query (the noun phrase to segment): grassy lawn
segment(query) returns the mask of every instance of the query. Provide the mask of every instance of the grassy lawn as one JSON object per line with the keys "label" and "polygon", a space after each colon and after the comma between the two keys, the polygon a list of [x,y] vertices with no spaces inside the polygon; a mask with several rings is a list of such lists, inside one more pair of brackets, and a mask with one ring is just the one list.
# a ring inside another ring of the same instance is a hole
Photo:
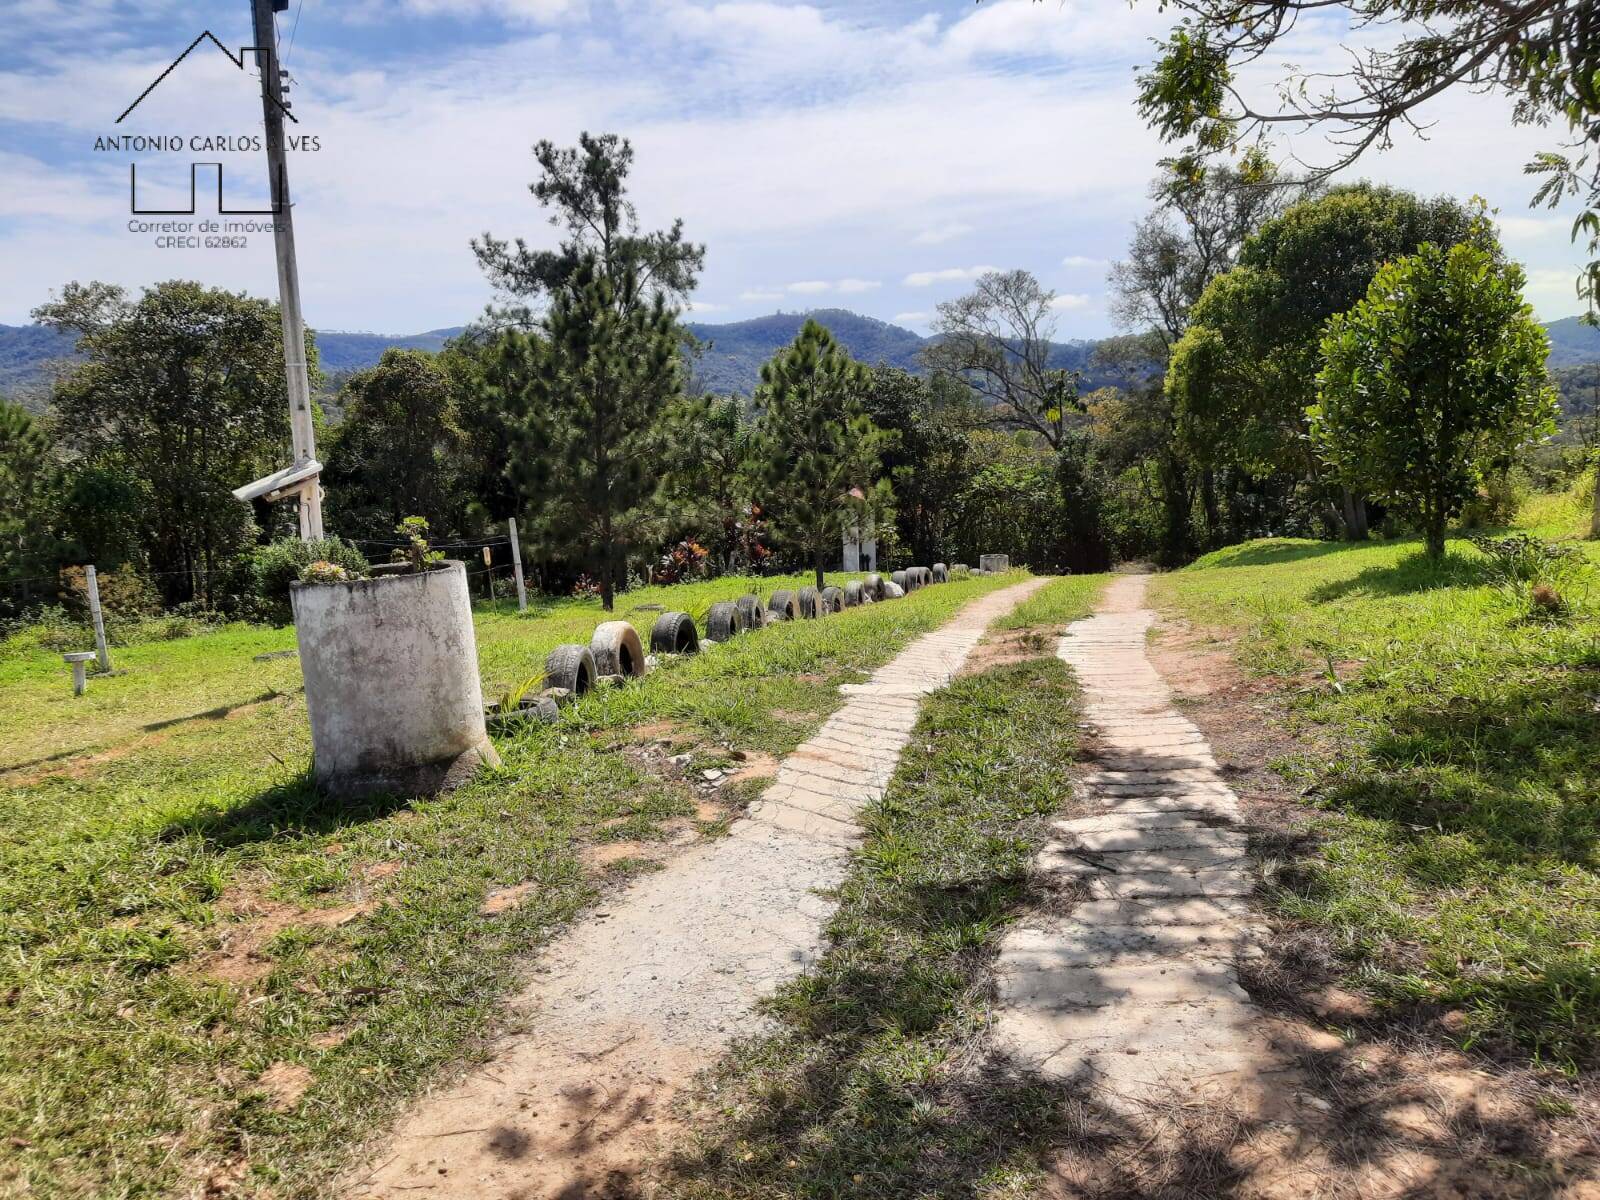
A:
{"label": "grassy lawn", "polygon": [[[637,855],[598,866],[585,852],[601,842],[653,843],[675,833],[716,834],[720,824],[679,771],[642,752],[630,729],[645,722],[695,756],[692,768],[733,763],[736,751],[782,752],[802,740],[839,701],[835,686],[884,661],[968,600],[1023,575],[966,579],[819,621],[770,628],[574,705],[559,723],[496,741],[505,765],[440,800],[333,805],[306,786],[309,743],[296,661],[252,656],[292,646],[292,631],[233,628],[190,640],[127,647],[116,656],[125,674],[92,682],[89,696],[73,704],[56,656],[11,654],[0,663],[0,766],[0,900],[0,1194],[125,1196],[218,1192],[283,1197],[319,1195],[350,1152],[442,1069],[467,1057],[502,1018],[501,1005],[524,956],[595,899],[607,875],[649,868]],[[487,692],[537,672],[550,645],[582,639],[603,616],[594,602],[556,601],[531,614],[481,613],[478,638]],[[746,580],[629,593],[617,612],[653,603],[700,612],[714,600],[750,590]],[[644,628],[657,614],[630,614]]]}
{"label": "grassy lawn", "polygon": [[[1224,550],[1156,581],[1152,595],[1201,626],[1236,628],[1242,663],[1283,682],[1296,727],[1319,731],[1327,749],[1274,765],[1305,790],[1321,839],[1304,880],[1278,890],[1274,900],[1281,913],[1328,929],[1355,982],[1391,1004],[1423,1003],[1465,1011],[1469,1040],[1494,1044],[1567,1068],[1594,1065],[1600,1031],[1600,578],[1572,591],[1577,611],[1566,620],[1537,621],[1485,579],[1486,559],[1465,542],[1452,542],[1446,564],[1430,568],[1415,542],[1346,545],[1270,539]],[[1568,532],[1577,508],[1547,504],[1535,517],[1545,533]],[[1600,559],[1600,544],[1586,544],[1589,559]]]}
{"label": "grassy lawn", "polygon": [[[976,1056],[992,995],[992,963],[1006,924],[1027,900],[1027,870],[1048,818],[1067,801],[1077,749],[1077,692],[1068,672],[1047,647],[1037,657],[961,677],[926,701],[917,729],[884,798],[863,814],[865,837],[827,931],[832,945],[818,966],[786,987],[769,1003],[778,1031],[729,1055],[699,1114],[706,1135],[676,1162],[669,1192],[697,1200],[794,1197],[919,1197],[967,1195],[980,1188],[1019,1187],[1034,1178],[1064,1116],[1059,1088],[979,1069]],[[1048,586],[1030,602],[1046,626],[1086,613],[1103,579],[1074,577]]]}

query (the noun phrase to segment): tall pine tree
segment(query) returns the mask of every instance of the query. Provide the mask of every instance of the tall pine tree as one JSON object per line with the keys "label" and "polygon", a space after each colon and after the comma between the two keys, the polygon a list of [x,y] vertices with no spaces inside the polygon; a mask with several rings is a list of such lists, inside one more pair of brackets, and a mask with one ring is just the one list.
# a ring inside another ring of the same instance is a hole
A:
{"label": "tall pine tree", "polygon": [[[511,332],[503,335],[488,376],[495,406],[508,415],[515,443],[510,470],[523,512],[538,514],[534,531],[550,550],[587,563],[600,584],[604,608],[610,612],[627,550],[655,538],[660,521],[655,502],[661,484],[668,426],[663,411],[683,390],[676,314],[659,291],[648,304],[619,309],[613,278],[592,255],[584,255],[542,319],[542,334]],[[620,285],[632,290],[636,282],[628,277]]]}
{"label": "tall pine tree", "polygon": [[867,370],[847,353],[821,324],[808,319],[793,343],[763,366],[756,400],[763,410],[759,423],[756,454],[767,496],[767,510],[781,539],[806,553],[814,565],[817,588],[822,588],[827,557],[840,546],[844,531],[871,516],[885,527],[891,518],[892,491],[887,480],[879,478],[881,458],[891,437],[873,423],[866,410]]}

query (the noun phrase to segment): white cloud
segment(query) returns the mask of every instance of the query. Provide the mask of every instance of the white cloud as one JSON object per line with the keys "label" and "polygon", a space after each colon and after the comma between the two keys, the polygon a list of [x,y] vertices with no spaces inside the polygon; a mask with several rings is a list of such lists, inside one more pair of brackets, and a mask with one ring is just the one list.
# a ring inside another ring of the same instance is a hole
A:
{"label": "white cloud", "polygon": [[1080,269],[1099,268],[1107,265],[1107,259],[1079,255],[1069,255],[1062,260],[1061,265],[1069,269]]}
{"label": "white cloud", "polygon": [[914,244],[923,245],[941,244],[963,236],[974,231],[974,226],[961,222],[952,222],[924,229],[913,238]]}
{"label": "white cloud", "polygon": [[1056,296],[1050,303],[1051,308],[1058,311],[1074,311],[1084,309],[1090,306],[1092,299],[1089,295],[1066,293]]}
{"label": "white cloud", "polygon": [[905,277],[904,284],[910,287],[925,287],[941,282],[965,281],[976,279],[982,275],[997,270],[991,266],[975,266],[964,268],[951,268],[913,272]]}
{"label": "white cloud", "polygon": [[728,305],[698,300],[691,300],[685,306],[685,311],[691,314],[698,315],[728,311]]}
{"label": "white cloud", "polygon": [[774,302],[782,300],[785,296],[782,291],[758,289],[752,289],[741,292],[739,298],[744,301],[753,302]]}
{"label": "white cloud", "polygon": [[903,325],[924,325],[931,319],[931,314],[922,311],[896,313],[892,319],[892,323]]}
{"label": "white cloud", "polygon": [[817,280],[808,280],[791,283],[787,286],[787,291],[796,294],[810,295],[823,293],[832,289],[833,285],[827,281]]}
{"label": "white cloud", "polygon": [[841,294],[858,294],[878,289],[882,285],[879,281],[849,278],[838,281],[835,286]]}

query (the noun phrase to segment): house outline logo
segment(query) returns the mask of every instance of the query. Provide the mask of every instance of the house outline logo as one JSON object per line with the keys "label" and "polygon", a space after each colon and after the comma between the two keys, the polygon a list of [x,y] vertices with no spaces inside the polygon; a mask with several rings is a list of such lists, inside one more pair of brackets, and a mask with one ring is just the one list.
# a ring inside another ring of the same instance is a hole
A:
{"label": "house outline logo", "polygon": [[[247,53],[265,54],[267,70],[275,67],[275,51],[274,47],[244,46],[236,56],[207,29],[192,41],[187,48],[174,59],[116,119],[115,124],[119,124],[127,117],[204,41],[208,41],[224,54],[232,64],[244,72]],[[266,90],[266,82],[264,77],[263,88],[266,100],[280,109],[282,115],[290,121],[299,123],[286,106],[274,98]]]}
{"label": "house outline logo", "polygon": [[[261,83],[263,102],[275,107],[282,117],[295,124],[299,123],[286,104],[273,95],[268,85],[266,72],[277,69],[275,48],[270,46],[242,46],[236,56],[208,29],[197,36],[166,68],[161,71],[113,122],[120,125],[204,42],[212,44],[241,72],[245,71],[249,54],[261,55],[263,72]],[[224,200],[224,164],[219,161],[194,161],[189,164],[189,202],[186,208],[141,209],[137,199],[137,163],[129,162],[130,210],[132,214],[162,216],[197,215],[198,173],[201,167],[216,167],[217,210],[219,215],[237,216],[260,215],[282,215],[282,204],[276,200],[269,208],[236,209],[227,207]],[[284,194],[281,167],[279,185],[274,191],[278,195]]]}

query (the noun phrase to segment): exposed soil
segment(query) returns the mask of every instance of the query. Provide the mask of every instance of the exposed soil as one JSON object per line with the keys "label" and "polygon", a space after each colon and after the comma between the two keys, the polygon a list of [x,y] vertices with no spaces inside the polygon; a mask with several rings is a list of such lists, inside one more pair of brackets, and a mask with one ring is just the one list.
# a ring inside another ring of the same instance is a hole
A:
{"label": "exposed soil", "polygon": [[304,1065],[279,1061],[270,1065],[259,1078],[258,1083],[269,1095],[268,1105],[275,1111],[282,1112],[293,1110],[313,1080],[312,1072]]}
{"label": "exposed soil", "polygon": [[382,902],[375,897],[335,907],[311,909],[271,899],[242,887],[219,902],[219,910],[237,923],[224,925],[220,946],[187,968],[191,973],[246,987],[271,973],[273,961],[265,952],[266,945],[280,932],[291,927],[337,928],[375,910]]}
{"label": "exposed soil", "polygon": [[962,675],[977,674],[1002,666],[1035,659],[1045,650],[1053,639],[1039,630],[1021,629],[992,634],[986,638],[970,656],[961,671]]}

